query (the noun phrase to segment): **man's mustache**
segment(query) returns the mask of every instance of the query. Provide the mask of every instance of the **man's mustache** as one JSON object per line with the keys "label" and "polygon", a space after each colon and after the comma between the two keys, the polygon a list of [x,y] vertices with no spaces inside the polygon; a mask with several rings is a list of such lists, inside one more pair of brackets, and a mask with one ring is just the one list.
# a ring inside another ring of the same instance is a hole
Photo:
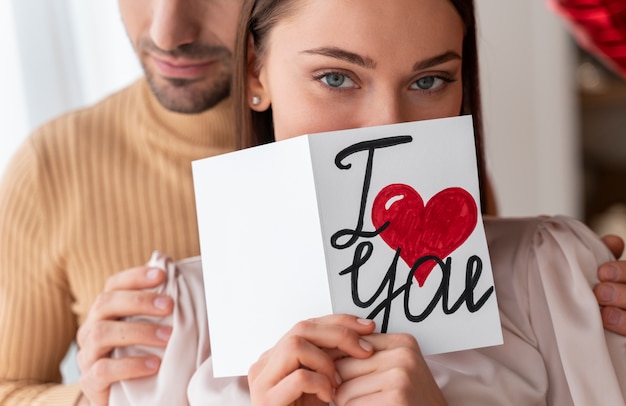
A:
{"label": "man's mustache", "polygon": [[149,39],[145,38],[139,40],[138,45],[139,50],[153,54],[157,56],[163,56],[173,58],[178,58],[182,57],[188,59],[207,59],[232,58],[232,52],[224,46],[210,45],[206,45],[198,43],[191,43],[181,45],[172,50],[164,50],[160,48]]}

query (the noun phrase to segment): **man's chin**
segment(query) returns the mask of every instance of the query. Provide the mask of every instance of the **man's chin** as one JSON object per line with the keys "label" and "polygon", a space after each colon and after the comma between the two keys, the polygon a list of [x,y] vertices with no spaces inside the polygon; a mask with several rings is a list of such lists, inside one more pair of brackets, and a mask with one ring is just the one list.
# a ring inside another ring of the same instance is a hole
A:
{"label": "man's chin", "polygon": [[213,107],[229,96],[230,90],[230,79],[219,80],[215,80],[211,83],[207,84],[197,81],[190,81],[182,79],[162,80],[158,80],[159,83],[154,83],[157,81],[148,78],[149,83],[153,93],[161,105],[168,110],[178,113],[189,114],[194,114],[201,113]]}

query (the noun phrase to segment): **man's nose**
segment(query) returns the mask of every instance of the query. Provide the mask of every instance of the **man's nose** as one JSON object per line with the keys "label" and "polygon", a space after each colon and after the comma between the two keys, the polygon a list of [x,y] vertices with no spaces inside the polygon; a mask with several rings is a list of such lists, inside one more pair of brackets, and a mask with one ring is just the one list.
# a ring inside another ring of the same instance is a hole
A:
{"label": "man's nose", "polygon": [[150,36],[155,45],[161,49],[166,51],[170,51],[180,46],[192,43],[196,41],[201,31],[201,20],[193,11],[195,8],[194,3],[198,0],[154,0],[153,5],[152,18],[150,30]]}

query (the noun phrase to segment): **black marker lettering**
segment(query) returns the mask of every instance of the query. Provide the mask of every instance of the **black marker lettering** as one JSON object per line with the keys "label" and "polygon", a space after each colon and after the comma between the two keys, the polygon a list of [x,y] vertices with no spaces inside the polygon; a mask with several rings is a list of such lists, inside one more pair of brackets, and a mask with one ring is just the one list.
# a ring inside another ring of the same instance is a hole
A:
{"label": "black marker lettering", "polygon": [[[441,258],[430,255],[419,258],[412,266],[404,284],[394,290],[397,274],[401,248],[396,249],[394,257],[381,282],[371,297],[363,299],[360,294],[359,283],[362,268],[374,254],[374,244],[370,241],[361,241],[355,248],[351,264],[338,275],[350,275],[352,301],[356,306],[366,309],[375,306],[366,317],[373,319],[382,313],[381,333],[387,332],[393,301],[403,294],[404,311],[406,319],[415,323],[423,322],[436,308],[440,301],[443,314],[452,314],[459,310],[464,303],[469,312],[474,313],[483,307],[494,292],[494,287],[490,286],[475,303],[474,292],[482,275],[483,261],[477,256],[471,256],[467,261],[465,273],[465,287],[458,299],[450,306],[450,283],[452,271],[452,260],[449,256],[444,262]],[[368,239],[376,237],[389,226],[389,222],[384,223],[379,229],[372,231],[363,231],[365,210],[373,171],[374,152],[378,149],[412,142],[412,136],[402,135],[357,143],[346,148],[336,155],[335,164],[340,170],[349,170],[353,165],[344,163],[346,158],[356,153],[366,151],[368,152],[357,223],[354,229],[342,229],[333,234],[330,241],[333,248],[341,250],[351,247],[361,238]],[[415,274],[419,267],[429,261],[434,261],[436,267],[441,270],[442,277],[438,288],[427,306],[419,313],[412,312],[410,298],[414,288],[419,286],[415,280]],[[349,237],[346,242],[340,243],[340,238]],[[383,295],[387,295],[380,300]]]}
{"label": "black marker lettering", "polygon": [[[412,142],[412,137],[407,135],[403,135],[362,142],[352,145],[339,152],[336,156],[335,161],[335,165],[340,169],[345,170],[349,170],[352,165],[343,163],[344,159],[358,152],[368,151],[368,155],[363,186],[358,220],[355,229],[346,229],[336,232],[331,238],[331,244],[334,248],[339,249],[347,248],[353,245],[359,237],[370,238],[374,237],[379,234],[383,229],[372,232],[363,232],[363,222],[365,210],[372,174],[374,153],[376,149],[390,147]],[[346,235],[351,237],[344,243],[339,243],[338,240]]]}

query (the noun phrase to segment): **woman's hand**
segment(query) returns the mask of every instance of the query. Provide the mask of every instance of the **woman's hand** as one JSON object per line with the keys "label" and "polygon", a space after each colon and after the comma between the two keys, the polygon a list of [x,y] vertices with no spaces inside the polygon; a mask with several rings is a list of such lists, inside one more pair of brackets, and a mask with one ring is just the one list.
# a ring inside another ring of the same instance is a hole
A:
{"label": "woman's hand", "polygon": [[373,346],[361,336],[371,334],[374,329],[374,322],[347,315],[331,315],[300,322],[284,335],[275,346],[263,354],[255,364],[250,368],[248,378],[253,406],[315,405],[328,403],[333,400],[335,389],[342,383],[333,361],[344,356],[360,359],[372,356]]}
{"label": "woman's hand", "polygon": [[336,361],[337,369],[343,382],[336,392],[335,397],[335,404],[339,406],[348,405],[352,406],[369,405],[442,405],[447,404],[429,369],[413,336],[406,334],[373,334],[364,338],[372,344],[375,350],[373,355],[364,359],[359,359],[348,357]]}
{"label": "woman's hand", "polygon": [[166,316],[173,311],[172,298],[141,290],[155,287],[164,282],[166,275],[162,269],[143,266],[116,273],[107,280],[104,292],[99,295],[90,310],[85,322],[78,331],[77,338],[79,349],[77,357],[81,374],[80,383],[83,394],[79,404],[85,404],[87,399],[90,405],[108,405],[110,385],[117,381],[153,375],[158,371],[161,360],[153,356],[147,357],[112,359],[108,356],[115,347],[138,345],[165,347],[171,333],[171,327],[119,321],[120,318],[136,315]]}

